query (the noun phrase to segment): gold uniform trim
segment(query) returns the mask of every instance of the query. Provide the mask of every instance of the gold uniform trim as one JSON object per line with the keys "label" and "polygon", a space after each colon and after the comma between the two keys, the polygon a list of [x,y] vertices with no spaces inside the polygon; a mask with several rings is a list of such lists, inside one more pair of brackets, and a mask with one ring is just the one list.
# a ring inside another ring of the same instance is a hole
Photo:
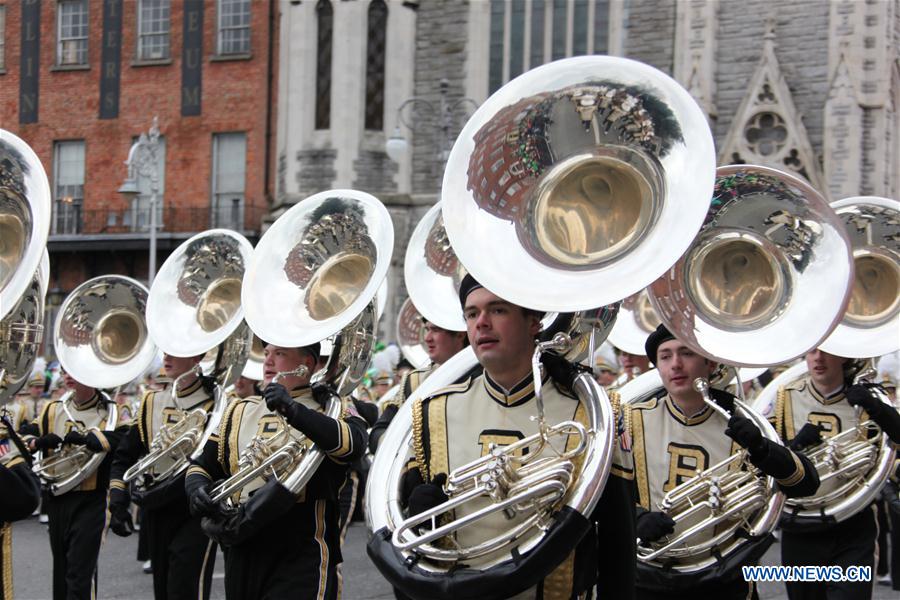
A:
{"label": "gold uniform trim", "polygon": [[315,512],[316,510],[316,528],[314,538],[319,546],[320,552],[319,584],[316,596],[317,600],[324,599],[327,589],[327,572],[329,557],[329,551],[324,538],[326,525],[324,518],[325,506],[324,500],[316,500]]}
{"label": "gold uniform trim", "polygon": [[16,455],[15,457],[11,458],[8,462],[4,463],[7,469],[10,469],[16,466],[25,462],[23,457],[20,455]]}
{"label": "gold uniform trim", "polygon": [[781,479],[776,479],[777,483],[784,487],[788,487],[796,485],[804,478],[805,472],[803,465],[796,454],[792,451],[788,450],[795,464],[795,471],[788,477]]}
{"label": "gold uniform trim", "polygon": [[428,462],[432,474],[449,474],[449,454],[446,417],[446,411],[447,395],[430,399],[428,406],[429,453]]}
{"label": "gold uniform trim", "polygon": [[654,399],[640,405],[632,406],[632,431],[633,435],[632,446],[632,451],[634,462],[635,476],[637,480],[638,488],[638,503],[647,510],[650,510],[650,499],[649,484],[647,472],[647,467],[643,423],[643,417],[639,410],[646,409],[651,409],[656,407],[658,400]]}
{"label": "gold uniform trim", "polygon": [[243,414],[247,405],[246,401],[234,406],[230,420],[231,426],[231,430],[228,436],[227,447],[228,445],[228,464],[222,464],[228,475],[238,472],[241,447],[240,448],[239,438]]}
{"label": "gold uniform trim", "polygon": [[138,419],[137,424],[138,430],[141,440],[148,449],[151,441],[149,438],[149,425],[152,418],[152,408],[155,396],[155,390],[147,390],[142,398],[138,413]]}
{"label": "gold uniform trim", "polygon": [[101,430],[96,430],[92,432],[98,440],[102,447],[104,452],[109,452],[111,448],[110,443]]}
{"label": "gold uniform trim", "polygon": [[421,475],[425,481],[429,480],[427,462],[424,451],[423,432],[423,400],[419,399],[413,403],[412,410],[413,432],[413,449],[415,457],[415,461],[418,465]]}
{"label": "gold uniform trim", "polygon": [[113,489],[126,490],[127,488],[125,484],[122,480],[114,479],[110,481],[110,489]]}
{"label": "gold uniform trim", "polygon": [[2,538],[2,549],[0,549],[3,573],[3,600],[13,600],[12,563],[12,552],[11,527],[9,523],[3,523],[0,529],[0,538]]}
{"label": "gold uniform trim", "polygon": [[218,443],[217,459],[223,468],[227,469],[226,450],[225,443],[229,425],[236,406],[244,400],[236,398],[227,405],[219,424],[219,429],[215,439]]}

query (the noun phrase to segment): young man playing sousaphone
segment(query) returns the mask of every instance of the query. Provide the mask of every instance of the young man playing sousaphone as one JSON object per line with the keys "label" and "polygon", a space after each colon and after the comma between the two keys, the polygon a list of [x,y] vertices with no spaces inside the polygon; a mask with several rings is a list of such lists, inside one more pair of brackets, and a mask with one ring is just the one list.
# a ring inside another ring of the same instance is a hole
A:
{"label": "young man playing sousaphone", "polygon": [[[897,409],[879,399],[873,392],[873,386],[852,383],[865,361],[839,357],[817,349],[805,354],[808,374],[779,389],[774,412],[770,417],[782,439],[794,449],[809,451],[824,440],[856,427],[858,423],[870,419],[878,425],[894,445],[900,443],[900,416]],[[848,518],[838,523],[824,518],[820,522],[796,520],[788,512],[782,519],[782,564],[787,565],[833,565],[842,567],[874,565],[877,531],[875,507],[870,503]],[[872,581],[832,581],[828,582],[786,582],[788,595],[791,600],[864,600],[872,596]],[[834,481],[825,481],[822,492],[834,489]]]}
{"label": "young man playing sousaphone", "polygon": [[[200,520],[190,514],[184,487],[184,471],[161,481],[155,482],[143,494],[135,494],[134,501],[143,508],[141,529],[148,537],[148,548],[152,564],[154,596],[156,600],[209,598],[216,548],[200,528]],[[149,390],[143,395],[136,419],[117,449],[112,468],[109,499],[110,529],[119,536],[130,536],[134,529],[129,508],[132,499],[128,486],[123,479],[128,469],[149,453],[150,448],[163,426],[171,426],[181,420],[183,414],[199,408],[208,414],[213,410],[215,380],[192,372],[202,359],[202,355],[191,357],[176,357],[164,353],[163,366],[166,376],[174,382],[162,390]],[[161,459],[154,471],[160,472],[173,464],[173,457]]]}
{"label": "young man playing sousaphone", "polygon": [[[637,535],[642,544],[658,541],[670,534],[682,532],[695,521],[676,523],[669,515],[658,510],[658,504],[666,493],[744,448],[748,450],[750,462],[764,474],[774,478],[780,490],[792,497],[813,494],[820,483],[815,470],[806,458],[764,437],[752,420],[735,411],[734,397],[723,391],[710,388],[711,399],[732,415],[729,420],[708,404],[694,387],[695,378],[708,380],[718,367],[716,363],[695,352],[671,333],[663,324],[646,338],[646,355],[659,371],[664,389],[656,398],[625,406],[625,421],[629,426],[637,496],[636,517]],[[675,600],[700,598],[733,599],[758,598],[754,585],[743,580],[741,566],[757,560],[773,540],[770,535],[756,543],[749,543],[700,575],[685,575],[642,564],[638,565],[637,598],[643,600]]]}
{"label": "young man playing sousaphone", "polygon": [[[288,348],[268,344],[265,349],[263,395],[234,400],[227,407],[217,435],[211,436],[202,453],[189,470],[185,485],[190,496],[192,514],[203,517],[203,531],[224,545],[226,560],[225,589],[229,600],[288,597],[333,599],[338,597],[340,588],[338,565],[342,562],[337,497],[350,463],[362,455],[366,445],[366,423],[356,412],[349,398],[342,401],[342,415],[333,419],[322,412],[335,391],[326,383],[308,384],[318,359],[319,344],[300,348]],[[240,501],[236,508],[211,501],[212,483],[237,474],[241,455],[250,444],[276,438],[274,451],[283,446],[287,436],[304,444],[314,444],[327,455],[299,495],[295,496],[274,477],[265,482],[260,476],[239,491]],[[279,373],[291,373],[280,377],[278,383],[272,382]],[[296,373],[300,366],[307,367],[303,373]]]}
{"label": "young man playing sousaphone", "polygon": [[465,347],[468,343],[465,332],[452,331],[439,327],[423,318],[424,340],[425,348],[430,361],[428,366],[412,370],[403,376],[400,381],[400,389],[395,397],[383,404],[381,415],[371,429],[369,436],[369,449],[373,454],[377,451],[378,443],[402,404],[417,389],[419,385],[441,365]]}
{"label": "young man playing sousaphone", "polygon": [[[413,405],[413,435],[416,459],[401,483],[409,515],[416,515],[447,500],[443,485],[451,471],[483,456],[493,446],[505,446],[538,432],[538,423],[532,418],[538,410],[531,362],[541,325],[541,313],[506,302],[467,275],[461,284],[460,297],[464,312],[468,339],[484,373],[447,387]],[[629,598],[633,590],[633,503],[629,483],[612,473],[592,518],[602,531],[598,537],[592,525],[582,539],[565,539],[559,550],[564,562],[541,578],[532,572],[544,565],[532,565],[502,582],[510,598],[568,599],[581,597],[597,584],[602,598]],[[560,357],[545,353],[541,395],[547,424],[583,419],[583,408],[570,389],[580,370]],[[460,529],[453,535],[462,546],[477,544],[510,527],[512,521],[504,513],[495,513],[472,527]],[[465,592],[472,597],[478,596],[478,579]],[[471,505],[456,508],[457,517],[475,510]],[[538,583],[522,591],[523,583],[530,578]],[[401,589],[405,593],[415,596],[415,590]],[[478,561],[466,561],[475,570]],[[562,444],[575,442],[570,435]]]}
{"label": "young man playing sousaphone", "polygon": [[67,373],[63,375],[65,388],[72,395],[67,411],[63,405],[64,399],[48,402],[39,416],[30,426],[24,427],[26,442],[32,451],[43,451],[44,461],[52,460],[64,446],[82,446],[92,453],[107,452],[97,470],[89,474],[73,489],[58,495],[46,494],[44,508],[47,512],[50,542],[53,559],[52,597],[56,600],[70,598],[93,598],[97,590],[97,562],[106,521],[107,491],[109,484],[112,455],[128,428],[115,423],[108,423],[110,399],[98,390],[82,383]]}

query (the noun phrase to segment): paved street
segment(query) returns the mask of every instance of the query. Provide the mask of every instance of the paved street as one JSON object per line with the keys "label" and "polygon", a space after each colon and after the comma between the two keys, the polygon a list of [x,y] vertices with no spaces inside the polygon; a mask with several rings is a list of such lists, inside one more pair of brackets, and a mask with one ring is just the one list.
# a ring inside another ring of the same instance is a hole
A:
{"label": "paved street", "polygon": [[[49,599],[51,595],[51,559],[45,526],[38,524],[36,517],[13,525],[14,573],[15,599],[20,600],[38,600]],[[101,550],[99,569],[99,597],[104,600],[120,599],[143,600],[152,598],[152,577],[143,573],[136,559],[137,535],[122,539],[110,533]],[[365,554],[366,529],[362,523],[355,523],[350,529],[344,550],[343,583],[343,600],[377,600],[394,598],[390,587],[371,564]],[[782,600],[786,598],[782,584],[762,584],[759,595],[765,600]],[[223,599],[224,594],[222,561],[218,560],[215,569],[212,598]],[[873,599],[878,600],[897,599],[888,586],[876,585]],[[775,564],[779,550],[776,544],[764,558],[764,564]]]}

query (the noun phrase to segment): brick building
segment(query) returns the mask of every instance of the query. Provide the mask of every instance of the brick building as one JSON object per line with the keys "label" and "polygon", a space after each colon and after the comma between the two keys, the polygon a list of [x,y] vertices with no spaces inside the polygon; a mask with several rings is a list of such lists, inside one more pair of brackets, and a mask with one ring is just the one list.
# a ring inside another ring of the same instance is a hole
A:
{"label": "brick building", "polygon": [[17,134],[33,147],[45,166],[53,195],[53,216],[48,247],[51,259],[50,304],[59,303],[64,295],[87,278],[114,272],[146,280],[148,270],[150,178],[138,178],[139,196],[130,199],[117,192],[128,172],[124,163],[137,136],[149,129],[155,116],[160,130],[158,235],[158,265],[179,244],[193,234],[216,226],[238,230],[252,239],[257,236],[270,194],[270,153],[275,104],[271,97],[275,76],[272,63],[278,40],[272,36],[278,3],[239,0],[0,0],[0,126]]}

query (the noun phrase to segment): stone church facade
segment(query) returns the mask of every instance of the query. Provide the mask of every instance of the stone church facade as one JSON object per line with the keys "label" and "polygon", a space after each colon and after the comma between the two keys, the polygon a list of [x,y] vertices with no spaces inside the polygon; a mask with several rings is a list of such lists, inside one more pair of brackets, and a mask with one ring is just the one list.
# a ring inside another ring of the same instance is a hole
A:
{"label": "stone church facade", "polygon": [[[396,242],[389,284],[391,292],[381,327],[381,339],[394,339],[394,320],[406,295],[402,268],[406,242],[419,219],[437,199],[449,140],[459,131],[473,103],[483,102],[492,91],[524,71],[559,58],[583,54],[611,54],[643,61],[669,74],[689,90],[707,114],[716,144],[719,164],[742,163],[762,164],[801,175],[830,200],[863,194],[900,198],[900,4],[896,0],[579,0],[295,0],[281,3],[278,68],[277,174],[273,218],[308,195],[330,188],[357,188],[384,200],[394,220]],[[390,159],[384,147],[397,129],[408,145],[398,162]]]}

